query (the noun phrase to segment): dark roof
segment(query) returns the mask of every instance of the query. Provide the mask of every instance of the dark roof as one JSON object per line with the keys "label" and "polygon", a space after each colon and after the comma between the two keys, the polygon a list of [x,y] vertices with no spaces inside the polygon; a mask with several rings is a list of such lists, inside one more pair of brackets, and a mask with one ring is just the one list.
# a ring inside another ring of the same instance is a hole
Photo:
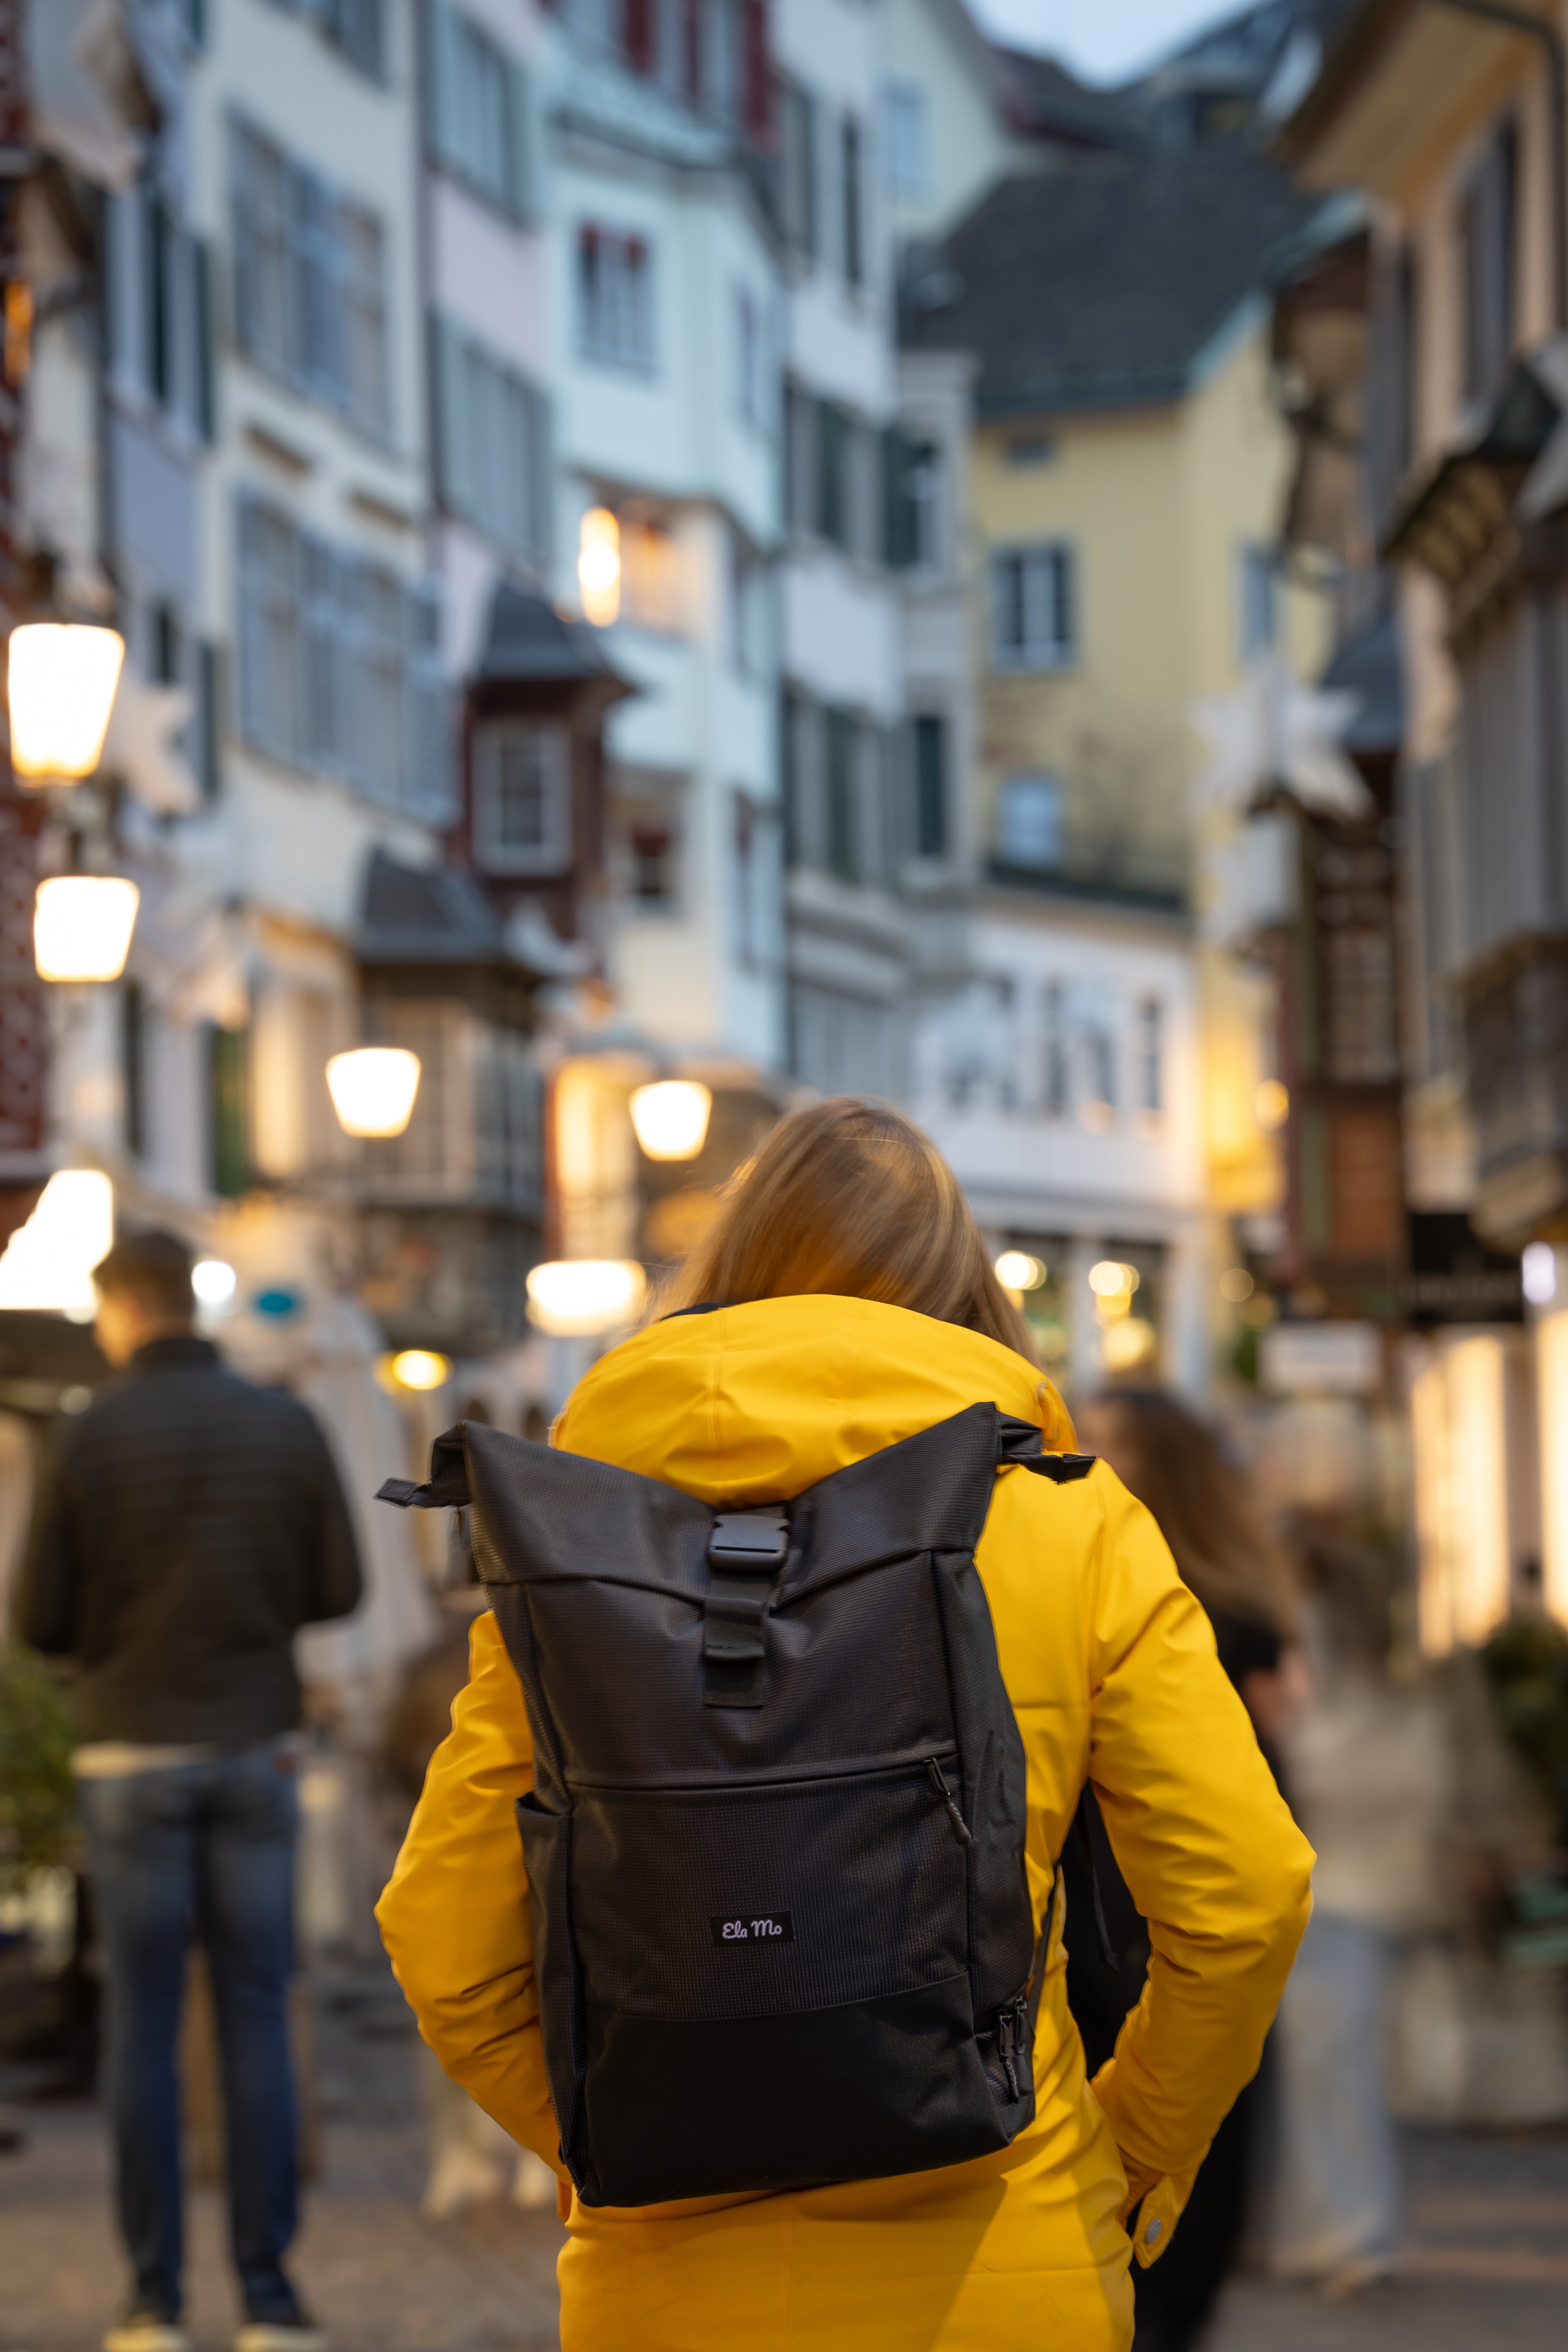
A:
{"label": "dark roof", "polygon": [[1342,740],[1345,751],[1366,754],[1396,751],[1403,741],[1405,717],[1402,661],[1397,626],[1392,611],[1345,640],[1335,652],[1321,681],[1325,689],[1353,691],[1361,699]]}
{"label": "dark roof", "polygon": [[564,619],[545,598],[504,581],[497,586],[491,604],[485,645],[473,677],[478,683],[566,683],[592,679],[612,680],[615,675],[599,646],[595,632],[586,625]]}
{"label": "dark roof", "polygon": [[1055,58],[998,46],[994,47],[1007,114],[1013,127],[1024,134],[1074,147],[1117,151],[1144,144],[1145,134],[1141,121],[1120,95],[1083,84]]}
{"label": "dark roof", "polygon": [[941,246],[925,247],[906,282],[901,335],[911,349],[968,349],[981,360],[975,402],[982,416],[1164,404],[1181,397],[1194,381],[1198,363],[1251,292],[1263,290],[1322,200],[1300,194],[1277,166],[1249,150],[1226,147],[1087,161],[1064,171],[1019,175],[998,184]]}
{"label": "dark roof", "polygon": [[373,853],[366,871],[359,945],[361,961],[367,964],[473,965],[508,961],[502,921],[473,877],[447,867],[410,867],[378,848]]}

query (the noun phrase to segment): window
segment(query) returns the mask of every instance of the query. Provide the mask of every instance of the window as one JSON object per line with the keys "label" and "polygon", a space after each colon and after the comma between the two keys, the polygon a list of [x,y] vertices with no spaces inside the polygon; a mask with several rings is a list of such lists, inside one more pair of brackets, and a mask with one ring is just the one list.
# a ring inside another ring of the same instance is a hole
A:
{"label": "window", "polygon": [[151,671],[153,681],[161,685],[179,685],[183,677],[182,633],[178,607],[165,599],[155,605],[151,615]]}
{"label": "window", "polygon": [[841,189],[843,207],[842,237],[843,266],[846,283],[852,289],[861,288],[865,278],[865,246],[862,139],[860,123],[856,116],[847,113],[841,123]]}
{"label": "window", "polygon": [[[383,0],[272,0],[280,12],[313,20],[325,38],[353,67],[373,79],[381,79],[383,68]],[[200,25],[205,13],[192,0],[185,0],[186,16]],[[202,34],[193,29],[189,37],[199,46]]]}
{"label": "window", "polygon": [[177,231],[162,196],[150,190],[144,191],[143,234],[146,304],[146,373],[149,389],[161,405],[172,404],[176,375],[174,283]]}
{"label": "window", "polygon": [[883,93],[883,136],[886,184],[894,196],[916,198],[925,194],[928,182],[926,100],[924,91],[917,84],[902,81],[889,82]]}
{"label": "window", "polygon": [[781,878],[779,869],[779,831],[776,811],[758,805],[747,793],[734,793],[734,940],[737,962],[744,969],[762,971],[776,970],[779,961],[782,919]]}
{"label": "window", "polygon": [[1043,1001],[1043,1060],[1042,1081],[1043,1105],[1047,1116],[1063,1117],[1071,1107],[1071,1065],[1066,989],[1060,981],[1051,981],[1045,988]]}
{"label": "window", "polygon": [[913,797],[913,845],[916,856],[931,858],[944,856],[948,848],[947,721],[937,714],[921,714],[911,721],[911,751]]}
{"label": "window", "polygon": [[1518,142],[1516,126],[1510,117],[1496,127],[1460,197],[1458,221],[1464,310],[1464,386],[1467,398],[1486,396],[1496,389],[1511,352],[1515,333]]}
{"label": "window", "polygon": [[762,301],[748,287],[736,288],[733,307],[736,413],[742,424],[758,432],[767,432],[770,423],[766,370],[766,345]]}
{"label": "window", "polygon": [[885,557],[893,569],[928,569],[938,562],[938,495],[940,485],[940,454],[934,445],[911,438],[898,428],[890,428],[883,436],[885,490]]}
{"label": "window", "polygon": [[128,1151],[140,1159],[147,1149],[145,1061],[147,1008],[142,985],[132,979],[122,982],[120,1005],[120,1045],[122,1139]]}
{"label": "window", "polygon": [[729,632],[731,660],[739,675],[755,678],[765,675],[768,666],[768,572],[763,559],[740,532],[731,527],[730,532],[729,595]]}
{"label": "window", "polygon": [[1149,1117],[1156,1117],[1163,1111],[1164,1094],[1163,1056],[1164,1015],[1161,1000],[1152,997],[1142,1000],[1137,1012],[1137,1101],[1139,1109]]}
{"label": "window", "polygon": [[552,471],[550,455],[550,410],[547,397],[479,339],[439,317],[433,322],[437,378],[437,462],[440,494],[445,507],[500,546],[541,567],[548,561],[551,539]]}
{"label": "window", "polygon": [[1256,662],[1274,647],[1278,635],[1278,562],[1273,549],[1255,546],[1242,549],[1237,562],[1237,637],[1239,658],[1244,663]]}
{"label": "window", "polygon": [[302,394],[336,409],[363,429],[382,436],[389,427],[384,236],[378,217],[284,155],[277,145],[247,125],[236,123],[233,135],[236,328],[240,347],[251,360]]}
{"label": "window", "polygon": [[1062,544],[1047,544],[1001,551],[993,558],[993,656],[998,669],[1047,670],[1068,667],[1076,656],[1073,550]]}
{"label": "window", "polygon": [[578,294],[580,346],[584,356],[597,362],[642,373],[650,372],[654,363],[652,255],[645,238],[583,223],[578,231]]}
{"label": "window", "polygon": [[852,712],[830,708],[824,712],[826,843],[826,869],[839,879],[851,884],[860,880],[859,834],[857,804],[857,725]]}
{"label": "window", "polygon": [[207,1024],[208,1178],[211,1191],[221,1197],[238,1197],[248,1189],[250,1179],[247,1037],[245,1032]]}
{"label": "window", "polygon": [[633,625],[664,633],[679,633],[684,623],[678,542],[674,532],[665,520],[624,508],[619,512],[621,573],[621,619]]}
{"label": "window", "polygon": [[530,198],[527,86],[522,68],[476,21],[440,0],[431,0],[428,16],[427,139],[433,159],[476,194],[514,219],[526,212]]}
{"label": "window", "polygon": [[669,824],[644,824],[635,826],[630,833],[631,862],[631,896],[643,908],[664,908],[672,904],[675,897],[675,871],[673,834]]}
{"label": "window", "polygon": [[784,190],[783,212],[786,241],[803,259],[815,260],[819,252],[818,178],[816,151],[816,110],[811,94],[794,83],[786,86],[783,97]]}
{"label": "window", "polygon": [[298,529],[290,517],[268,502],[247,498],[240,501],[237,527],[240,732],[254,747],[292,767],[341,778],[382,803],[431,823],[444,820],[451,808],[450,698],[441,660],[438,604],[433,589]]}
{"label": "window", "polygon": [[853,546],[855,498],[853,475],[856,426],[848,413],[833,403],[820,400],[816,404],[816,494],[815,523],[817,533],[828,542],[847,551]]}
{"label": "window", "polygon": [[569,751],[566,735],[561,726],[507,720],[485,722],[476,730],[473,744],[474,840],[476,858],[483,869],[495,874],[531,875],[558,872],[572,860]]}
{"label": "window", "polygon": [[1004,777],[999,789],[996,851],[1002,863],[1026,869],[1047,870],[1059,866],[1062,859],[1063,788],[1058,779],[1046,774],[1021,774]]}

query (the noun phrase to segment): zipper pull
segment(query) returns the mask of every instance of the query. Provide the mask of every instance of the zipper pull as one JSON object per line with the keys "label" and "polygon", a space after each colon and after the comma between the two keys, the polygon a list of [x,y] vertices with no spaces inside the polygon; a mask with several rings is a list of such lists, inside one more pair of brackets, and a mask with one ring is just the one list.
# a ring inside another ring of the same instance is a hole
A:
{"label": "zipper pull", "polygon": [[1010,2097],[1016,2102],[1020,2096],[1018,2079],[1014,2062],[1014,2050],[1017,2033],[1018,2021],[1016,2010],[1009,2010],[1002,2012],[998,2019],[997,2036],[998,2051],[1008,2085]]}
{"label": "zipper pull", "polygon": [[927,1759],[927,1768],[935,1794],[945,1806],[959,1842],[966,1845],[972,1842],[972,1835],[950,1788],[943,1776],[938,1760],[933,1757]]}

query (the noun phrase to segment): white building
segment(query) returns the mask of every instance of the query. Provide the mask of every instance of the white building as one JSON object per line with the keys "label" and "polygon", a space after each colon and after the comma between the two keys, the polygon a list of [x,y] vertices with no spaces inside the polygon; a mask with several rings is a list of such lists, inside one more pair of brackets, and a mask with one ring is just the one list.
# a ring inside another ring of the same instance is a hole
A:
{"label": "white building", "polygon": [[620,572],[600,641],[616,671],[637,689],[610,719],[607,846],[614,916],[609,970],[619,994],[618,1026],[682,1066],[776,1072],[784,1055],[778,908],[781,829],[775,712],[781,312],[761,152],[767,111],[766,58],[738,1],[691,16],[673,4],[624,16],[597,0],[574,0],[555,31],[549,77],[548,303],[556,424],[556,589],[580,602],[584,517],[613,515]]}

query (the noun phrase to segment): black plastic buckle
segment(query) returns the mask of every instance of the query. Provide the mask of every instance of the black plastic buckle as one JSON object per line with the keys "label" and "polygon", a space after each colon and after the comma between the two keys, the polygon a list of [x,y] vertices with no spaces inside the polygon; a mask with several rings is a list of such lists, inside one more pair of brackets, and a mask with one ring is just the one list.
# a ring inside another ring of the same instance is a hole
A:
{"label": "black plastic buckle", "polygon": [[704,1601],[704,1704],[759,1708],[764,1700],[765,1620],[776,1583],[789,1555],[788,1518],[780,1508],[719,1513],[707,1549],[711,1575]]}

